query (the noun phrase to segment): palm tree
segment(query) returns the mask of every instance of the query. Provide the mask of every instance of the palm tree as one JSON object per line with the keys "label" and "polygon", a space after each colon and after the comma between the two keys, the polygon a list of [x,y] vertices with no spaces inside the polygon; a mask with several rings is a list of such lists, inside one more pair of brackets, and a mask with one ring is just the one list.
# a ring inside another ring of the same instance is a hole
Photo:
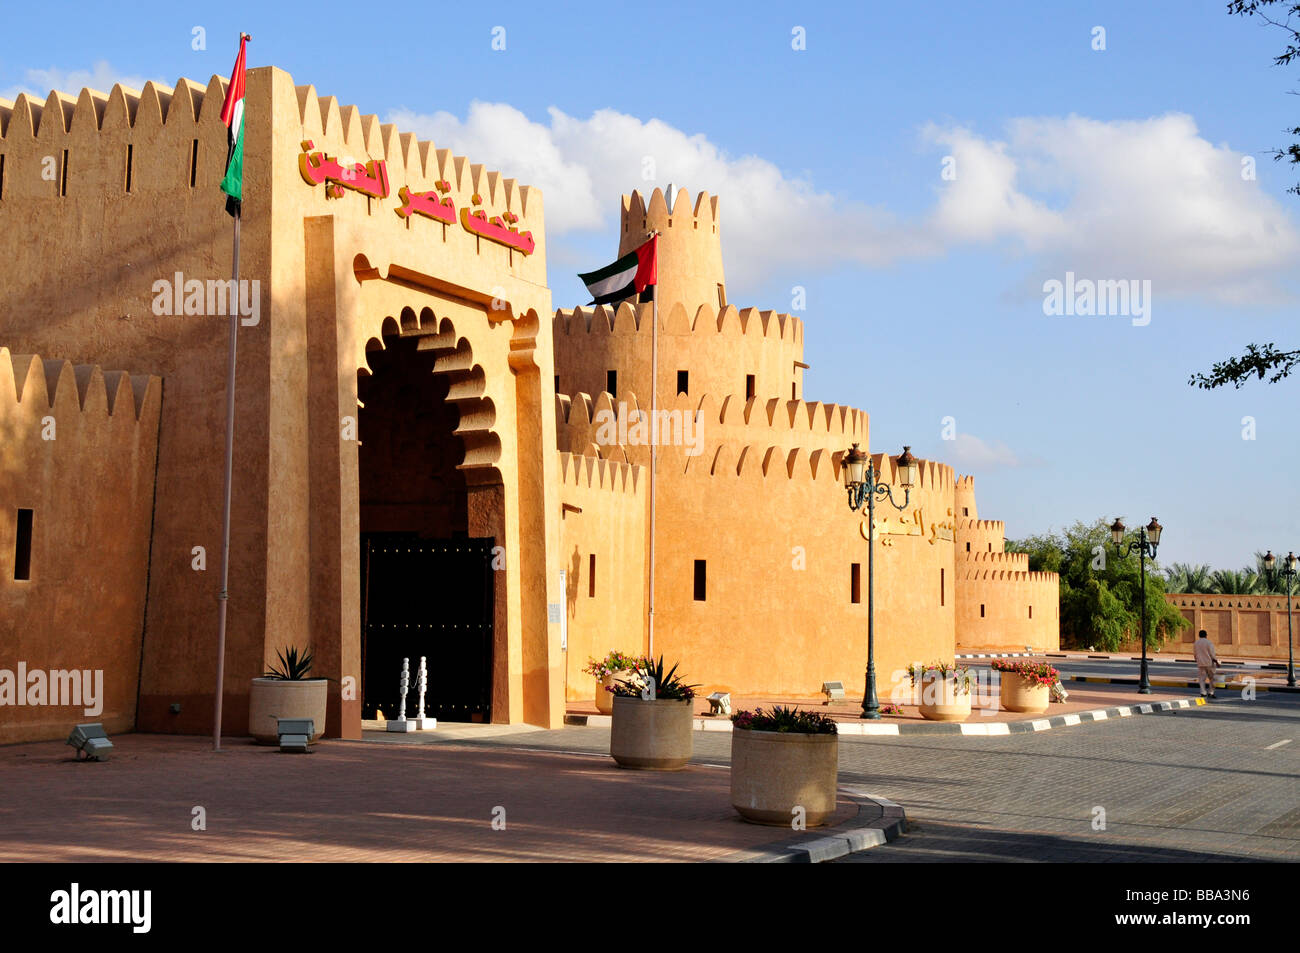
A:
{"label": "palm tree", "polygon": [[1260,580],[1260,593],[1285,594],[1286,590],[1287,579],[1282,573],[1284,566],[1284,559],[1276,558],[1272,570],[1268,569],[1265,564],[1263,552],[1255,551],[1256,566],[1255,571]]}
{"label": "palm tree", "polygon": [[1212,573],[1209,564],[1195,564],[1174,562],[1165,570],[1166,584],[1166,591],[1173,593],[1207,593],[1212,591]]}
{"label": "palm tree", "polygon": [[1240,570],[1218,570],[1212,573],[1212,592],[1216,594],[1229,595],[1247,595],[1256,594],[1261,591],[1261,585],[1260,576],[1252,569],[1247,568]]}

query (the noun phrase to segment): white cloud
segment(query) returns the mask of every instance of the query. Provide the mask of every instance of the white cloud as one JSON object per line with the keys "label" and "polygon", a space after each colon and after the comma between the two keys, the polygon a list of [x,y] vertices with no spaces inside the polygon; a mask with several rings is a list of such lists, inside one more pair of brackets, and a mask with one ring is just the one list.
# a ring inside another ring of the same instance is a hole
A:
{"label": "white cloud", "polygon": [[964,472],[985,471],[1020,467],[1028,465],[1028,461],[1024,461],[1002,441],[987,441],[970,434],[963,433],[956,436],[946,457],[956,468]]}
{"label": "white cloud", "polygon": [[[692,197],[702,190],[721,197],[724,261],[730,285],[741,288],[768,275],[776,268],[830,267],[848,262],[880,266],[907,255],[929,255],[942,250],[916,230],[896,220],[888,211],[817,190],[804,178],[786,176],[775,164],[755,156],[731,157],[701,134],[689,135],[659,120],[645,121],[610,109],[600,110],[587,119],[574,118],[552,106],[549,125],[534,122],[510,105],[475,102],[464,121],[444,111],[427,116],[400,109],[386,118],[398,126],[543,190],[548,238],[576,231],[605,229],[617,221],[618,197],[634,188],[646,191],[672,183],[689,189]],[[654,161],[655,179],[647,183],[641,173],[647,156]]]}
{"label": "white cloud", "polygon": [[43,101],[53,89],[75,96],[85,87],[108,93],[116,83],[138,90],[147,82],[147,78],[123,74],[116,70],[105,60],[96,61],[91,70],[66,70],[55,67],[47,69],[29,69],[24,72],[23,83],[0,90],[0,99],[12,100],[20,93],[26,93]]}
{"label": "white cloud", "polygon": [[[1087,279],[1152,279],[1154,297],[1195,297],[1238,303],[1274,300],[1300,245],[1295,222],[1283,207],[1241,174],[1241,153],[1203,139],[1190,116],[1175,114],[1140,120],[1103,121],[1081,117],[1015,119],[1007,124],[1005,139],[983,137],[963,126],[925,126],[922,141],[955,157],[957,178],[937,185],[933,207],[920,215],[902,218],[883,205],[844,198],[757,156],[731,156],[705,137],[605,108],[582,120],[551,107],[547,122],[535,122],[509,104],[475,102],[464,119],[445,112],[423,115],[401,109],[386,117],[399,126],[544,190],[548,233],[552,240],[577,232],[612,231],[618,211],[617,195],[672,183],[722,196],[723,246],[729,281],[738,292],[765,278],[845,265],[880,267],[899,260],[931,258],[965,246],[998,246],[1024,257],[1031,273],[1020,294],[1041,296],[1042,281],[1069,271]],[[656,164],[654,181],[641,177],[647,156]]]}

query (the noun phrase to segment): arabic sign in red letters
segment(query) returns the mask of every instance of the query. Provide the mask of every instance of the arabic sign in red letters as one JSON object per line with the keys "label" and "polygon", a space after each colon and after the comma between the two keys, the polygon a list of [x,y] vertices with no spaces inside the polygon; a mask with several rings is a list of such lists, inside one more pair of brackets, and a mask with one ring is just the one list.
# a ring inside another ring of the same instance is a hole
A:
{"label": "arabic sign in red letters", "polygon": [[[298,164],[304,181],[313,186],[325,184],[327,198],[341,198],[345,190],[357,191],[372,198],[385,199],[391,194],[385,160],[347,164],[314,149],[313,141],[305,140]],[[535,242],[530,231],[521,232],[515,226],[519,217],[508,211],[490,218],[484,209],[461,208],[459,218],[462,227],[470,233],[529,255],[535,251]],[[395,211],[402,219],[417,215],[450,225],[457,221],[455,202],[449,195],[438,195],[450,191],[450,183],[445,180],[436,181],[434,190],[415,192],[404,185],[397,191],[402,203]],[[474,194],[471,205],[478,206],[482,204],[481,196]]]}

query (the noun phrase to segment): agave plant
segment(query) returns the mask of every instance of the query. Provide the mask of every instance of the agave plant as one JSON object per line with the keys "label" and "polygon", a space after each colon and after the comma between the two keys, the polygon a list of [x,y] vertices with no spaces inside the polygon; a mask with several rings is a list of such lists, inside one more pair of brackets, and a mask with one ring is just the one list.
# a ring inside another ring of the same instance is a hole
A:
{"label": "agave plant", "polygon": [[277,650],[278,665],[273,665],[270,670],[265,673],[264,677],[277,680],[296,681],[306,680],[314,659],[310,652],[300,653],[296,646],[291,646],[284,650]]}
{"label": "agave plant", "polygon": [[744,730],[767,731],[782,733],[838,734],[837,722],[829,715],[821,712],[785,706],[773,706],[770,710],[758,709],[741,711],[731,715],[734,728]]}
{"label": "agave plant", "polygon": [[624,697],[640,697],[642,689],[652,680],[655,686],[655,698],[669,700],[689,700],[695,697],[694,689],[699,685],[687,684],[676,673],[677,667],[676,663],[666,671],[662,654],[657,660],[643,659],[628,680],[622,683],[616,683],[610,690],[612,694]]}

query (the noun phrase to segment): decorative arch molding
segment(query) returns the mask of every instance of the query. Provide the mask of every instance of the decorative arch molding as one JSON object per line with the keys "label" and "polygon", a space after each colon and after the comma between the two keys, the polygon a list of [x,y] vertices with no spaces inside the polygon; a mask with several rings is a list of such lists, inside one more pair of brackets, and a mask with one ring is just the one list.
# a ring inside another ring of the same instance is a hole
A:
{"label": "decorative arch molding", "polygon": [[[445,317],[439,319],[428,306],[419,310],[406,306],[398,315],[386,315],[381,319],[377,334],[366,338],[364,347],[365,361],[357,367],[358,382],[374,373],[369,356],[387,350],[387,339],[417,338],[417,351],[433,353],[432,374],[447,376],[449,388],[446,400],[457,408],[459,421],[453,433],[459,438],[464,448],[464,458],[456,467],[465,473],[468,485],[498,484],[504,481],[499,467],[502,451],[501,439],[494,429],[497,422],[496,404],[488,394],[487,376],[482,366],[475,361],[472,346],[466,338],[458,335],[452,321]],[[365,406],[359,395],[358,406]]]}

